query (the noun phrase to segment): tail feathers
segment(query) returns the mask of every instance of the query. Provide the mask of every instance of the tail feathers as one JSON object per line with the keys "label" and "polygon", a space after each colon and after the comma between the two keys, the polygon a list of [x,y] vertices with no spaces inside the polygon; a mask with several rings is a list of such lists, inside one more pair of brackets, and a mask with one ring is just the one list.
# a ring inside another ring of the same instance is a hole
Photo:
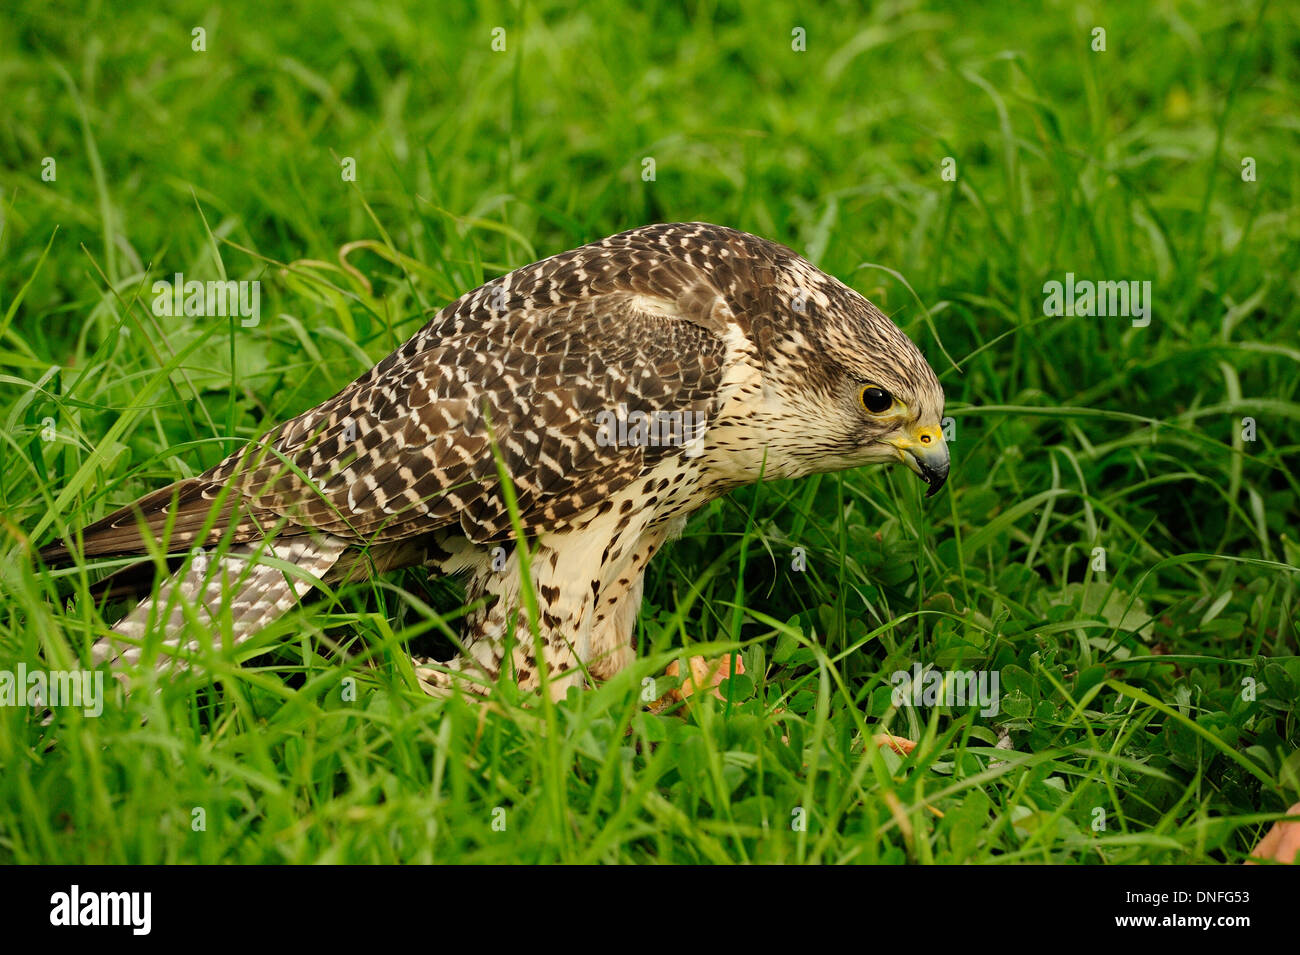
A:
{"label": "tail feathers", "polygon": [[[160,587],[157,595],[143,601],[113,628],[113,635],[102,638],[92,647],[92,663],[133,664],[141,658],[148,633],[162,632],[161,647],[193,652],[202,646],[194,635],[182,645],[183,636],[198,631],[211,632],[214,645],[236,647],[286,612],[330,570],[349,546],[343,539],[329,535],[304,535],[278,540],[271,544],[241,545],[216,558],[199,554]],[[166,667],[175,655],[165,651],[158,654],[158,669]],[[272,556],[290,567],[260,562]],[[224,622],[227,613],[231,624],[227,633]],[[193,618],[196,626],[187,630],[186,625]]]}

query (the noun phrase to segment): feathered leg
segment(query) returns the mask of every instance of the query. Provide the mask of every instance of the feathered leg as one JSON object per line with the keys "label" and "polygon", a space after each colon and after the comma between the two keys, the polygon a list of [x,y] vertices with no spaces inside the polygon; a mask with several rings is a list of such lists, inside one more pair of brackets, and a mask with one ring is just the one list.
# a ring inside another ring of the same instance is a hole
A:
{"label": "feathered leg", "polygon": [[[461,687],[469,692],[481,692],[505,670],[523,691],[539,688],[543,666],[552,698],[563,698],[570,686],[583,686],[588,674],[599,681],[611,678],[635,659],[634,627],[641,601],[646,564],[668,535],[668,528],[645,529],[644,521],[614,518],[577,532],[545,538],[531,559],[532,588],[537,604],[537,637],[531,630],[519,584],[520,570],[515,552],[506,561],[490,562],[488,550],[481,548],[466,591],[470,603],[485,598],[487,602],[468,615],[464,627],[464,653],[438,667],[417,658],[417,673],[430,691],[441,695],[462,673]],[[507,661],[507,645],[513,645]]]}

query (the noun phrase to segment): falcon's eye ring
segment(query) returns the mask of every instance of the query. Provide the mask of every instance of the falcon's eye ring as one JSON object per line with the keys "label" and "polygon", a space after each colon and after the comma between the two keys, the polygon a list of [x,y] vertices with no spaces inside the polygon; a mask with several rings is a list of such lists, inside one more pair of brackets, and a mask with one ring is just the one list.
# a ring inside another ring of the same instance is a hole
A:
{"label": "falcon's eye ring", "polygon": [[888,392],[877,386],[865,386],[860,393],[861,403],[866,410],[874,414],[880,414],[890,409],[893,405],[894,399]]}

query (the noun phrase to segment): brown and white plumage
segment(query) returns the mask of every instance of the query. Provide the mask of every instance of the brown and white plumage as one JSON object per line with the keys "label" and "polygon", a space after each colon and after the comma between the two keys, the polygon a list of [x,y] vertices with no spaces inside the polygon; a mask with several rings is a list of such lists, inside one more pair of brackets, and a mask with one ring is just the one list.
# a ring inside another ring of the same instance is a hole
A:
{"label": "brown and white plumage", "polygon": [[[901,459],[937,488],[947,473],[947,453],[938,427],[944,398],[935,375],[911,341],[864,298],[780,245],[724,227],[690,223],[642,227],[550,258],[498,278],[452,302],[404,345],[331,399],[270,431],[201,476],[162,489],[84,529],[78,547],[88,556],[145,553],[140,527],[178,553],[201,547],[200,555],[129,615],[96,648],[97,659],[134,658],[151,627],[169,645],[195,646],[195,627],[231,628],[222,638],[239,642],[285,611],[312,586],[415,564],[468,576],[468,598],[489,597],[465,621],[466,654],[449,667],[493,680],[505,665],[524,688],[537,685],[539,664],[525,624],[506,662],[507,637],[520,610],[519,561],[493,443],[515,490],[522,527],[537,551],[531,561],[545,660],[555,693],[582,679],[582,670],[607,678],[630,660],[644,571],[651,556],[699,506],[743,483]],[[704,424],[693,441],[612,443],[601,438],[601,414],[688,412]],[[871,409],[871,387],[894,400],[884,412]],[[41,552],[48,561],[65,558],[69,549],[58,543]],[[424,669],[432,686],[448,686],[448,673]]]}

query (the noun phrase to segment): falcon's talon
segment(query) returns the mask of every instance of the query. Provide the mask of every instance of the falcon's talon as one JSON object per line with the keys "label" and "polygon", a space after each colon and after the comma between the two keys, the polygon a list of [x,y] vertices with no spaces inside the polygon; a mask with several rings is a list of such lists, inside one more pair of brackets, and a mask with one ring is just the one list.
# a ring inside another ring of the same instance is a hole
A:
{"label": "falcon's talon", "polygon": [[[232,643],[240,643],[281,615],[316,584],[332,586],[415,564],[467,578],[461,656],[438,666],[416,663],[420,684],[442,694],[461,681],[487,690],[505,672],[531,692],[546,678],[555,698],[591,678],[606,680],[630,663],[646,566],[662,544],[681,533],[691,513],[737,486],[900,460],[938,491],[948,474],[941,384],[914,343],[868,300],[782,245],[704,222],[636,228],[518,269],[467,293],[442,309],[406,343],[332,398],[273,429],[204,473],[148,495],[86,528],[80,536],[85,556],[148,555],[155,537],[169,550],[215,547],[222,574],[202,575],[207,558],[191,561],[113,627],[122,656],[107,638],[94,645],[94,660],[134,664],[147,628],[162,626],[164,648],[182,645],[194,612],[218,629],[230,615]],[[530,543],[534,618],[525,615],[514,527],[497,461],[513,483],[517,513]],[[111,592],[151,593],[154,565],[148,559],[113,580]],[[637,421],[703,421],[665,435]],[[69,547],[56,543],[40,551],[46,561],[69,559]],[[601,418],[617,422],[615,441]]]}

